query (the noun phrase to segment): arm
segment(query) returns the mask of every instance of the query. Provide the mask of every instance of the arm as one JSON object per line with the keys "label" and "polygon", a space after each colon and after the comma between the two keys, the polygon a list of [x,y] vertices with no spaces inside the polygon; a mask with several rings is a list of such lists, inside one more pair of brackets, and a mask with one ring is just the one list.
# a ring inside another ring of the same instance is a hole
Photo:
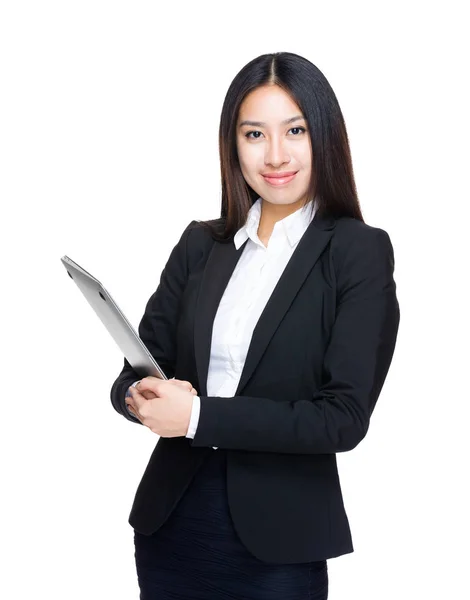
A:
{"label": "arm", "polygon": [[369,426],[369,421],[387,374],[394,351],[400,316],[393,273],[394,267],[394,252],[388,235],[383,229],[373,228],[366,231],[348,244],[344,244],[344,255],[337,273],[337,311],[328,346],[324,357],[322,385],[307,398],[294,401],[287,399],[281,402],[266,398],[236,396],[232,398],[200,397],[200,410],[199,421],[192,446],[216,446],[228,449],[271,452],[311,454],[344,452],[353,449],[365,436]]}
{"label": "arm", "polygon": [[[186,284],[188,272],[187,249],[188,237],[196,221],[192,221],[185,229],[179,241],[173,249],[162,273],[158,287],[147,303],[144,314],[138,328],[139,336],[168,378],[174,377],[175,371],[176,347],[176,328],[178,317],[180,301]],[[110,394],[112,404],[116,411],[132,422],[142,423],[134,417],[126,407],[125,396],[130,385],[142,377],[131,366],[128,361],[124,358],[124,367],[112,386]]]}

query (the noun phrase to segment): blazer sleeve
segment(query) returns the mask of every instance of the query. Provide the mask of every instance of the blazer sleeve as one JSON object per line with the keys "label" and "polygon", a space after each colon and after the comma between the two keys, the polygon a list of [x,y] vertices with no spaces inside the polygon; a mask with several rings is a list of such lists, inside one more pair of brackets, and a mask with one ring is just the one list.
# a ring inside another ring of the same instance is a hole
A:
{"label": "blazer sleeve", "polygon": [[230,398],[200,396],[200,416],[192,446],[216,446],[221,448],[253,451],[308,454],[345,452],[354,448],[366,436],[370,418],[386,377],[394,352],[400,316],[393,273],[394,269],[394,252],[388,233],[382,229],[370,227],[346,243],[342,243],[337,271],[337,311],[331,334],[324,357],[322,385],[308,397],[294,400],[287,398],[283,401],[241,395]]}
{"label": "blazer sleeve", "polygon": [[[190,233],[197,221],[192,221],[186,228],[171,253],[161,275],[158,287],[148,301],[138,329],[139,336],[169,379],[174,377],[176,354],[176,331],[180,302],[186,284],[188,273],[188,240]],[[126,392],[130,385],[142,377],[131,366],[125,357],[124,364],[121,372],[112,385],[110,395],[112,405],[116,411],[130,421],[141,424],[139,420],[134,417],[126,407],[125,398]]]}

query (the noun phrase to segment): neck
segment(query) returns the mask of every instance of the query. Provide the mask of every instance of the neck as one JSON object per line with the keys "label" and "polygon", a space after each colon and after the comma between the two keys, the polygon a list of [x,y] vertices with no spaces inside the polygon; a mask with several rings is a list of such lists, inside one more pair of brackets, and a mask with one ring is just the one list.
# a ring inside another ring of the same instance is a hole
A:
{"label": "neck", "polygon": [[292,204],[284,205],[278,205],[270,203],[262,199],[261,208],[261,214],[258,229],[258,236],[262,242],[266,245],[273,231],[275,223],[288,216],[302,207],[304,201],[301,200]]}

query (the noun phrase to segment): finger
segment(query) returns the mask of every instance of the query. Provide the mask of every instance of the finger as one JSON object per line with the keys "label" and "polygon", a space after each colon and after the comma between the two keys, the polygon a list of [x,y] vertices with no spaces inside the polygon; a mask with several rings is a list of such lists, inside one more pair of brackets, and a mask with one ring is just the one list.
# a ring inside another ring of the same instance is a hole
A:
{"label": "finger", "polygon": [[142,393],[143,390],[153,390],[154,385],[157,381],[158,382],[162,380],[152,376],[148,376],[136,382],[134,386],[136,388]]}
{"label": "finger", "polygon": [[175,380],[170,383],[176,384],[179,387],[183,389],[190,390],[192,389],[192,386],[190,382],[186,381]]}
{"label": "finger", "polygon": [[193,386],[192,385],[189,381],[185,380],[179,380],[175,379],[172,381],[179,384],[186,389],[191,390]]}
{"label": "finger", "polygon": [[142,379],[138,382],[137,383],[143,382],[150,383],[157,381],[162,381],[158,378],[153,376],[148,376]]}
{"label": "finger", "polygon": [[142,406],[147,402],[147,399],[143,396],[139,392],[136,388],[131,386],[129,389],[133,401],[132,405],[136,413],[137,413]]}
{"label": "finger", "polygon": [[135,408],[132,404],[128,403],[126,403],[126,405],[130,413],[135,417],[140,419],[137,413]]}
{"label": "finger", "polygon": [[160,396],[159,389],[161,393],[162,387],[170,382],[164,381],[154,377],[146,377],[138,383],[135,387],[139,392],[148,391],[153,392],[156,396]]}
{"label": "finger", "polygon": [[[151,391],[146,391],[148,390],[142,391],[140,392],[147,400],[152,399],[157,397],[155,393]],[[142,380],[139,380],[130,386],[135,388],[140,382]]]}

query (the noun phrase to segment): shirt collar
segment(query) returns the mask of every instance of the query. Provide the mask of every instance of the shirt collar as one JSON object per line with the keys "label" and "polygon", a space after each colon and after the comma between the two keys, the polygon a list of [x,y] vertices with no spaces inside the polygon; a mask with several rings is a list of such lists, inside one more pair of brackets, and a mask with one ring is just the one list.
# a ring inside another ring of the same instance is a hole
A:
{"label": "shirt collar", "polygon": [[[272,235],[280,235],[286,237],[291,247],[295,246],[305,232],[314,216],[318,205],[314,204],[313,211],[309,202],[306,206],[302,207],[293,213],[275,223]],[[261,214],[261,207],[262,201],[260,196],[249,210],[245,224],[236,233],[234,237],[234,243],[237,251],[248,238],[256,243],[260,243],[257,233]]]}

